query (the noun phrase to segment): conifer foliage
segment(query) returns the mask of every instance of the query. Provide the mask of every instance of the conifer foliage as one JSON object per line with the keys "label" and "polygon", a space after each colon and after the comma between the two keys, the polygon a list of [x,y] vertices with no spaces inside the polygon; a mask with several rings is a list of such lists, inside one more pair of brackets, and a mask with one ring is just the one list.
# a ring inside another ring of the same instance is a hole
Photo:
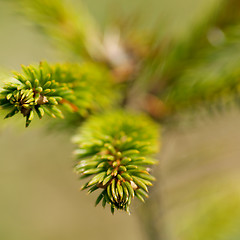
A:
{"label": "conifer foliage", "polygon": [[[50,65],[46,62],[42,62],[37,66],[22,66],[22,73],[15,73],[14,80],[6,84],[5,85],[0,93],[0,107],[10,111],[5,118],[11,117],[18,113],[22,113],[23,116],[26,117],[26,127],[28,127],[34,117],[35,112],[41,120],[45,113],[54,118],[64,118],[62,110],[73,113],[83,118],[92,113],[110,105],[114,101],[112,91],[112,82],[110,76],[106,74],[105,70],[93,64],[84,64],[80,65],[76,64],[60,64]],[[100,86],[104,89],[101,92],[105,94],[102,96],[99,91]],[[90,73],[93,68],[94,73]]]}
{"label": "conifer foliage", "polygon": [[9,108],[11,112],[7,114],[5,118],[11,117],[20,111],[25,118],[26,116],[26,127],[28,127],[34,116],[35,111],[40,119],[41,119],[46,112],[53,117],[59,117],[63,118],[62,111],[57,107],[63,98],[67,99],[71,98],[73,92],[69,84],[57,82],[53,79],[53,76],[50,67],[45,63],[40,63],[40,67],[27,66],[22,66],[23,74],[15,74],[16,83],[11,83],[6,85],[1,93],[1,99],[0,104],[2,108]]}
{"label": "conifer foliage", "polygon": [[101,201],[104,208],[106,203],[110,204],[112,213],[116,209],[122,209],[129,212],[129,207],[132,199],[136,196],[142,201],[148,197],[148,186],[152,186],[152,183],[155,179],[149,172],[148,166],[158,162],[151,156],[158,151],[158,126],[144,115],[135,114],[118,110],[118,111],[92,117],[80,128],[79,133],[74,139],[78,145],[78,149],[74,152],[78,160],[74,170],[80,175],[81,178],[91,177],[81,189],[89,189],[89,193],[99,189],[101,192],[97,200],[96,205]]}
{"label": "conifer foliage", "polygon": [[[88,179],[81,189],[87,189],[90,193],[96,190],[101,190],[95,204],[102,203],[103,207],[109,203],[112,212],[119,209],[129,212],[131,201],[135,196],[142,201],[148,197],[149,187],[155,179],[151,174],[150,165],[157,163],[156,157],[159,147],[159,133],[160,125],[165,124],[168,120],[177,118],[179,111],[183,112],[201,106],[211,106],[221,108],[232,102],[239,104],[239,91],[240,40],[239,29],[240,11],[232,11],[235,5],[239,6],[239,0],[221,0],[217,15],[214,9],[211,14],[197,26],[196,31],[188,30],[189,35],[177,40],[173,35],[159,35],[159,23],[156,29],[152,28],[146,29],[141,27],[134,19],[139,17],[134,15],[132,20],[123,15],[121,21],[115,21],[114,27],[101,28],[84,6],[80,4],[77,11],[63,0],[24,0],[15,2],[24,14],[40,29],[62,49],[68,54],[66,60],[70,57],[80,63],[66,63],[50,64],[42,61],[39,65],[22,66],[22,72],[14,75],[0,90],[0,108],[7,112],[6,119],[20,113],[26,120],[27,128],[36,114],[40,119],[46,114],[53,118],[60,117],[64,127],[79,129],[73,141],[78,145],[75,153],[76,161],[74,169],[81,179]],[[52,120],[48,121],[56,125],[60,121]]]}

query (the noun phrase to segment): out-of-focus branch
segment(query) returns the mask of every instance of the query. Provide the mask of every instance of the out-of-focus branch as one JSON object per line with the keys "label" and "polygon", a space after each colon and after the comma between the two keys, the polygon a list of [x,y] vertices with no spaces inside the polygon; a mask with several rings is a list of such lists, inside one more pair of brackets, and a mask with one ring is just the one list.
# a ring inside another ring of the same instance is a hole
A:
{"label": "out-of-focus branch", "polygon": [[[215,49],[205,57],[205,62],[201,61],[193,68],[185,72],[173,86],[169,88],[165,95],[163,95],[163,100],[172,113],[176,111],[188,108],[194,108],[205,105],[205,106],[218,107],[228,104],[234,101],[239,104],[239,100],[240,72],[239,68],[240,64],[240,53],[239,55],[240,48],[239,39],[236,35],[236,38],[232,39],[221,47]],[[239,27],[235,27],[235,32],[238,32]]]}
{"label": "out-of-focus branch", "polygon": [[[233,87],[233,82],[237,80],[235,74],[238,67],[238,43],[239,37],[237,24],[240,19],[240,8],[238,8],[235,0],[227,1],[222,0],[217,8],[213,9],[201,24],[197,28],[195,25],[194,31],[189,31],[189,35],[183,40],[174,41],[165,39],[158,46],[158,50],[155,46],[155,51],[151,52],[142,65],[143,66],[139,77],[140,81],[136,83],[138,90],[144,89],[141,103],[143,108],[156,118],[163,118],[169,114],[168,110],[165,105],[166,96],[168,95],[167,99],[168,103],[178,95],[182,97],[182,100],[176,99],[172,102],[175,108],[179,107],[183,108],[182,102],[184,98],[186,107],[192,104],[196,106],[196,103],[210,100],[210,94],[212,99],[211,101],[215,101],[221,94],[221,101],[223,94],[218,92],[222,81],[216,78],[223,79],[230,74],[229,70],[222,71],[231,65],[231,73],[235,79],[231,81],[225,81],[224,86],[228,89]],[[217,72],[215,78],[214,82],[208,82],[207,78],[213,78],[212,71]],[[181,93],[174,93],[171,91],[181,85],[182,87]],[[202,74],[202,79],[206,79],[201,83],[196,85],[196,81],[201,82],[198,78]],[[231,58],[231,50],[235,60],[226,60]],[[236,95],[232,89],[230,93],[225,93],[225,95],[233,94]],[[207,65],[201,61],[207,57]],[[214,69],[219,62],[219,69]],[[188,72],[194,72],[190,77]],[[189,97],[190,91],[192,95],[191,100]],[[150,95],[146,92],[150,91]],[[192,87],[194,84],[194,91]]]}
{"label": "out-of-focus branch", "polygon": [[195,25],[191,28],[183,39],[175,39],[164,37],[162,39],[159,43],[154,45],[154,39],[152,44],[153,48],[149,50],[149,53],[142,65],[143,67],[141,73],[141,81],[145,82],[144,86],[147,86],[150,91],[155,94],[158,94],[165,91],[166,87],[173,84],[182,74],[188,68],[206,52],[222,44],[225,39],[225,31],[231,26],[237,23],[240,19],[240,13],[239,2],[235,0],[222,0],[211,9],[208,14],[205,14],[204,18],[197,26]]}
{"label": "out-of-focus branch", "polygon": [[239,2],[235,0],[223,0],[214,7],[204,19],[198,26],[193,26],[193,29],[189,31],[188,37],[182,40],[184,41],[179,41],[170,43],[169,47],[170,51],[167,58],[165,58],[163,70],[162,71],[163,81],[165,81],[167,85],[172,84],[182,73],[184,69],[188,68],[197,59],[202,56],[202,52],[203,53],[222,44],[225,39],[225,31],[231,26],[239,22],[240,18],[240,13]]}
{"label": "out-of-focus branch", "polygon": [[90,15],[85,7],[79,1],[77,10],[70,4],[63,0],[38,0],[34,1],[28,0],[24,0],[19,2],[18,1],[21,13],[28,17],[33,23],[47,35],[51,37],[56,41],[62,46],[62,45],[73,54],[81,57],[86,59],[97,58],[101,57],[101,45],[100,40],[101,36],[94,20]]}

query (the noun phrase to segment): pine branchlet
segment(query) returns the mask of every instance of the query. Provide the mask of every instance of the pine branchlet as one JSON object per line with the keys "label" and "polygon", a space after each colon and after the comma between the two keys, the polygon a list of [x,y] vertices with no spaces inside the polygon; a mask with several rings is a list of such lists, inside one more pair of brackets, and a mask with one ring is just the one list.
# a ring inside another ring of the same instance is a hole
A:
{"label": "pine branchlet", "polygon": [[111,78],[99,67],[92,64],[62,64],[50,65],[45,62],[41,62],[38,66],[22,66],[22,73],[15,73],[15,82],[7,83],[0,92],[0,105],[1,109],[11,110],[10,111],[5,118],[11,117],[20,112],[26,119],[26,127],[28,127],[34,117],[34,112],[41,119],[45,113],[54,118],[64,118],[63,110],[75,113],[77,119],[84,118],[88,116],[88,115],[108,106],[114,101],[115,96],[112,92]]}
{"label": "pine branchlet", "polygon": [[117,209],[128,211],[132,200],[135,196],[142,201],[148,196],[148,188],[155,179],[149,172],[149,165],[156,164],[156,160],[152,158],[152,154],[156,153],[158,148],[158,127],[150,119],[145,116],[121,111],[117,111],[101,115],[91,117],[80,129],[79,133],[73,140],[78,144],[78,148],[75,152],[77,160],[75,167],[75,171],[79,174],[81,179],[89,177],[88,181],[82,186],[82,189],[88,189],[89,193],[99,189],[102,190],[96,201],[96,205],[102,201],[103,208],[107,203],[110,204],[112,213]]}

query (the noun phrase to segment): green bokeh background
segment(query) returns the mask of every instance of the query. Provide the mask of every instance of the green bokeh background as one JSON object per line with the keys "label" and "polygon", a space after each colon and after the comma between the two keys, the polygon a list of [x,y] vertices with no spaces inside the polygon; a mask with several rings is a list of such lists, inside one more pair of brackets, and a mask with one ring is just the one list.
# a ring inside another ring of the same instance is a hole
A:
{"label": "green bokeh background", "polygon": [[[138,211],[143,206],[138,202],[133,207],[131,216],[121,212],[114,215],[100,207],[94,208],[95,195],[89,196],[78,190],[81,184],[72,170],[73,160],[72,154],[73,146],[70,142],[71,136],[66,133],[48,134],[44,128],[33,126],[27,130],[23,128],[23,120],[19,120],[18,126],[12,126],[16,118],[6,123],[1,120],[0,124],[5,127],[0,130],[0,239],[7,240],[54,240],[101,239],[108,240],[112,239],[141,240],[147,239],[138,216]],[[186,126],[164,133],[162,152],[160,156],[161,164],[155,169],[155,173],[161,176],[152,191],[151,198],[147,204],[151,204],[151,199],[160,193],[162,198],[156,208],[155,220],[160,229],[164,227],[163,231],[170,240],[196,240],[217,239],[236,240],[240,239],[240,232],[239,228],[240,218],[239,211],[240,187],[239,182],[240,130],[239,126],[240,116],[236,109],[223,115],[215,116],[211,118],[197,119],[194,124]],[[119,9],[129,14],[133,11],[140,9],[144,27],[149,27],[162,19],[168,23],[165,31],[179,38],[189,33],[189,28],[201,18],[216,4],[218,0],[156,0],[142,1],[86,0],[87,5],[102,26],[106,25],[117,14]],[[27,64],[37,62],[41,60],[58,61],[63,61],[63,55],[50,44],[47,38],[43,36],[25,19],[16,13],[13,2],[0,0],[0,67],[4,73],[12,69],[20,69],[20,64]],[[228,229],[219,238],[218,233],[226,218],[229,223]]]}

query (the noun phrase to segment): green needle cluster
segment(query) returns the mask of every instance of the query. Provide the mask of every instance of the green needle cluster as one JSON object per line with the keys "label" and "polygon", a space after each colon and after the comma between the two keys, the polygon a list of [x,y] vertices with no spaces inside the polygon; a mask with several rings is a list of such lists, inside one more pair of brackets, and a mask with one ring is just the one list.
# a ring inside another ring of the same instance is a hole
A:
{"label": "green needle cluster", "polygon": [[55,118],[58,117],[63,118],[63,115],[61,111],[58,106],[64,98],[70,100],[73,98],[73,92],[70,85],[66,83],[62,83],[57,81],[53,78],[53,71],[47,63],[43,62],[37,67],[31,66],[22,66],[23,74],[16,73],[15,78],[16,82],[6,84],[3,89],[0,93],[0,105],[2,109],[10,109],[10,113],[7,114],[5,118],[11,117],[20,111],[26,119],[26,127],[28,127],[32,120],[35,112],[38,116],[41,119],[45,113]]}
{"label": "green needle cluster", "polygon": [[20,111],[26,119],[26,128],[34,118],[34,111],[38,116],[41,119],[45,113],[54,118],[58,117],[61,118],[66,117],[63,125],[74,125],[76,121],[78,126],[80,120],[88,117],[88,115],[109,107],[114,103],[115,103],[118,95],[113,91],[113,82],[111,76],[104,68],[92,63],[76,64],[61,64],[49,65],[45,62],[41,62],[39,66],[22,66],[23,73],[16,73],[14,77],[14,82],[7,83],[0,92],[0,107],[3,109],[9,109],[10,111],[6,116],[6,118],[11,117]]}
{"label": "green needle cluster", "polygon": [[74,152],[78,160],[75,166],[75,170],[80,176],[80,178],[88,178],[88,180],[82,187],[83,190],[89,188],[89,193],[99,189],[102,190],[96,201],[96,205],[102,201],[103,208],[107,203],[110,204],[112,213],[117,209],[126,210],[129,214],[129,207],[133,198],[136,196],[142,201],[148,197],[148,186],[152,186],[152,181],[156,180],[149,172],[149,165],[156,164],[156,160],[151,158],[152,154],[157,152],[159,145],[158,140],[159,130],[157,125],[145,116],[122,111],[115,111],[100,115],[91,117],[88,121],[83,124],[78,135],[73,139],[78,145],[78,149]]}

